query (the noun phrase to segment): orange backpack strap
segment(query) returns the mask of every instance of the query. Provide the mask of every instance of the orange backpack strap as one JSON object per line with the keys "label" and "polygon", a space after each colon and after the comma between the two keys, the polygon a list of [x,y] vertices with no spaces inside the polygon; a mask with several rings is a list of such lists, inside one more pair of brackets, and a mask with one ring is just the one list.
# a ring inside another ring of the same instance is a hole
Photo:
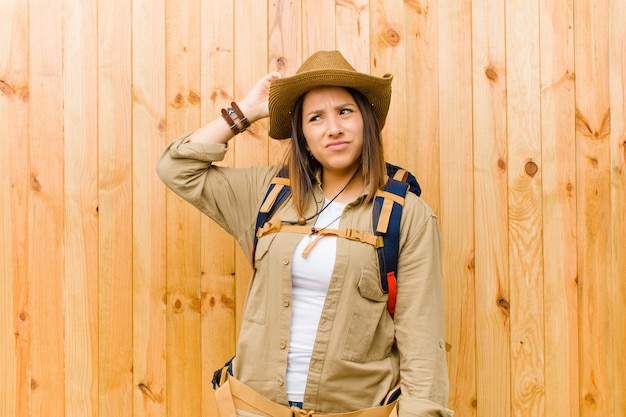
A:
{"label": "orange backpack strap", "polygon": [[290,182],[289,178],[279,177],[275,177],[272,181],[262,205],[259,211],[265,214],[269,213],[281,195],[286,193],[285,187],[290,187]]}

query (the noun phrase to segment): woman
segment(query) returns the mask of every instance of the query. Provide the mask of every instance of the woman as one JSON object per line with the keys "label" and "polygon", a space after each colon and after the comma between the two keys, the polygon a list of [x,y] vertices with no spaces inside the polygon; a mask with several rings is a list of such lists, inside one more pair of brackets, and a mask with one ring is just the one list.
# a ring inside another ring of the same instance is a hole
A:
{"label": "woman", "polygon": [[[372,202],[376,191],[385,184],[385,163],[380,133],[389,108],[392,76],[377,77],[355,71],[338,51],[320,51],[308,58],[293,77],[282,78],[279,73],[270,73],[259,80],[246,97],[205,126],[167,146],[158,164],[157,172],[166,185],[203,212],[236,238],[245,253],[254,253],[254,267],[232,371],[236,379],[274,403],[322,413],[342,413],[381,405],[389,393],[399,384],[402,393],[397,408],[400,417],[452,415],[446,408],[448,387],[443,326],[443,295],[439,268],[440,252],[437,220],[431,209],[418,197],[408,192],[401,220],[396,310],[393,318],[387,312],[387,295],[381,288],[376,250],[372,245],[319,232],[349,228],[372,233]],[[223,159],[228,141],[255,121],[270,116],[269,135],[276,139],[292,138],[284,163],[269,167],[227,168],[212,164]],[[280,225],[254,242],[256,215],[272,180],[280,170],[287,173],[291,184],[291,196],[281,207],[272,223]]]}

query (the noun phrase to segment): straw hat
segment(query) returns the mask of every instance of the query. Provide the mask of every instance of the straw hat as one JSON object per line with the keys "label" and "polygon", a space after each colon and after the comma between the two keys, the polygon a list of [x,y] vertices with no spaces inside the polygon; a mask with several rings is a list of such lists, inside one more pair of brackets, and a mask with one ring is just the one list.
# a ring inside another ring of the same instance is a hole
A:
{"label": "straw hat", "polygon": [[269,109],[270,119],[269,136],[276,139],[286,139],[292,136],[290,114],[298,98],[310,90],[318,87],[329,86],[349,87],[361,92],[371,104],[380,129],[384,126],[391,99],[391,83],[393,76],[389,74],[379,77],[357,72],[346,60],[339,51],[319,51],[308,58],[301,66],[293,76],[275,79],[271,83],[269,94]]}

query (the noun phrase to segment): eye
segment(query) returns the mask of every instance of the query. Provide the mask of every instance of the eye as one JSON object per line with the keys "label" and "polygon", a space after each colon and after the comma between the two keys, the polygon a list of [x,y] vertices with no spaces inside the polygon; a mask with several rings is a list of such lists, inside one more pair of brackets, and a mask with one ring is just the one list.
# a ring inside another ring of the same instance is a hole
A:
{"label": "eye", "polygon": [[344,115],[349,114],[353,112],[353,110],[349,108],[344,108],[339,111],[340,116],[341,115]]}
{"label": "eye", "polygon": [[322,118],[318,115],[315,115],[309,118],[309,122],[314,122],[319,120]]}

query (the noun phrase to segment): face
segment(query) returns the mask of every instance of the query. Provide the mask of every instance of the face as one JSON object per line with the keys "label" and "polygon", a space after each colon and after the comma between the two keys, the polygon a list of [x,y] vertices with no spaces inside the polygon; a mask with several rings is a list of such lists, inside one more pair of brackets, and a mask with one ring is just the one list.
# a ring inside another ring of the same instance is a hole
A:
{"label": "face", "polygon": [[322,87],[310,91],[304,96],[302,114],[302,128],[307,144],[307,148],[323,167],[325,173],[332,173],[339,176],[350,176],[355,172],[361,161],[363,142],[363,119],[358,106],[351,94],[346,89],[339,87]]}

